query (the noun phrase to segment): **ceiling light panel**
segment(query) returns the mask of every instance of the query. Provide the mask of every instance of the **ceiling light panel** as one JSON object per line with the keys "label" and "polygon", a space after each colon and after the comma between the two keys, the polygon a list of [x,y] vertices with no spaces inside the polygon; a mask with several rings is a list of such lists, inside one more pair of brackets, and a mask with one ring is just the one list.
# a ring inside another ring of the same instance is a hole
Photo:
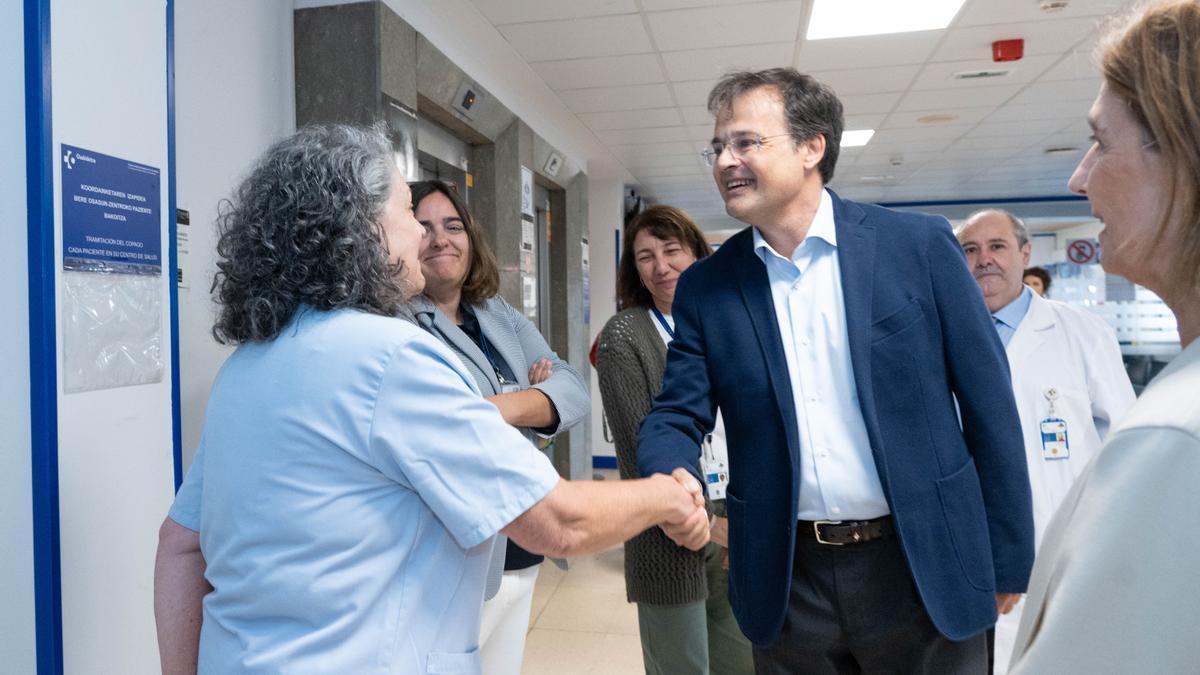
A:
{"label": "ceiling light panel", "polygon": [[810,40],[818,40],[859,36],[878,35],[942,29],[949,25],[965,0],[923,0],[919,2],[900,2],[896,0],[815,0],[806,37]]}
{"label": "ceiling light panel", "polygon": [[859,130],[847,130],[843,132],[840,147],[844,148],[865,146],[870,140],[875,133],[875,129],[861,129]]}

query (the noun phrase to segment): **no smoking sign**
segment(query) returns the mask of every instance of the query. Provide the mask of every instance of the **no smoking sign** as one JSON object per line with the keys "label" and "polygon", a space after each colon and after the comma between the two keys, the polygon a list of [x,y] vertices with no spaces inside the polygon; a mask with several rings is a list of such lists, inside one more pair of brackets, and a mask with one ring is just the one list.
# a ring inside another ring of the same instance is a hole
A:
{"label": "no smoking sign", "polygon": [[1097,241],[1093,239],[1074,239],[1067,242],[1066,251],[1066,257],[1069,263],[1081,265],[1092,264],[1098,262],[1099,254],[1099,246]]}

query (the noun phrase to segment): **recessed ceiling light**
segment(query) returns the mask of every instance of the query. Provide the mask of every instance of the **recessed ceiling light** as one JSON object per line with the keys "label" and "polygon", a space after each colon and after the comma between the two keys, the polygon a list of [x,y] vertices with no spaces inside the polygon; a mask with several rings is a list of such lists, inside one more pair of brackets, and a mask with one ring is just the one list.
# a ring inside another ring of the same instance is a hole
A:
{"label": "recessed ceiling light", "polygon": [[840,148],[865,146],[876,131],[873,129],[865,129],[863,130],[847,130],[843,132],[840,147]]}
{"label": "recessed ceiling light", "polygon": [[806,37],[812,40],[909,32],[942,29],[949,25],[963,4],[965,0],[924,0],[915,3],[892,0],[815,0]]}
{"label": "recessed ceiling light", "polygon": [[942,124],[951,122],[958,119],[959,115],[949,114],[930,114],[917,118],[917,122],[921,124]]}

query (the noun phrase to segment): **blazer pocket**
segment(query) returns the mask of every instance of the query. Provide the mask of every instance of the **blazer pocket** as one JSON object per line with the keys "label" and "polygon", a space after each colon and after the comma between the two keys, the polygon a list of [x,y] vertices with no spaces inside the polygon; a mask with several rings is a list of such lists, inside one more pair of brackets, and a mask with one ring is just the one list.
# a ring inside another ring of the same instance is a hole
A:
{"label": "blazer pocket", "polygon": [[882,341],[907,329],[918,322],[924,314],[918,299],[910,299],[906,304],[873,323],[871,330],[873,344]]}
{"label": "blazer pocket", "polygon": [[973,459],[968,458],[966,465],[952,474],[937,481],[936,486],[954,551],[967,581],[978,590],[991,591],[995,590],[995,577],[987,518],[979,479]]}

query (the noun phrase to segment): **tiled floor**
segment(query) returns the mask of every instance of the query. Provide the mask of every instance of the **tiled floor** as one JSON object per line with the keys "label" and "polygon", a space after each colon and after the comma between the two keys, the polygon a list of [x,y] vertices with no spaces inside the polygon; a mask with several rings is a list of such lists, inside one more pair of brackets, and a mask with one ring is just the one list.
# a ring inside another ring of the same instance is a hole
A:
{"label": "tiled floor", "polygon": [[634,675],[643,673],[636,607],[626,601],[623,570],[623,547],[618,546],[594,556],[572,559],[569,570],[564,572],[549,562],[543,563],[536,583],[522,673],[526,675],[552,674],[557,675]]}

